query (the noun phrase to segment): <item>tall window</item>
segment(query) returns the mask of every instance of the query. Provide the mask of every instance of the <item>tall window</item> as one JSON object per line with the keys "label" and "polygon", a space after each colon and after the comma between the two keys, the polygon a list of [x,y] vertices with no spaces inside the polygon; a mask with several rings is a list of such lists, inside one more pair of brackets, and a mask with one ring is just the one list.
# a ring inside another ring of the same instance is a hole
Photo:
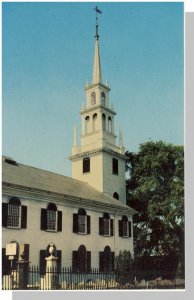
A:
{"label": "tall window", "polygon": [[85,119],[85,134],[88,134],[89,132],[89,124],[90,118],[88,115]]}
{"label": "tall window", "polygon": [[78,214],[78,233],[81,233],[86,234],[87,230],[87,218],[86,211],[83,209],[79,209]]}
{"label": "tall window", "polygon": [[72,264],[73,272],[90,272],[91,268],[91,252],[86,250],[86,247],[84,245],[80,245],[82,246],[79,246],[78,251],[73,251],[72,256]]}
{"label": "tall window", "polygon": [[102,115],[102,128],[105,132],[106,130],[106,117],[104,113]]}
{"label": "tall window", "polygon": [[119,222],[119,236],[122,237],[131,237],[131,222],[129,221],[128,220],[127,216],[123,216],[121,221],[120,219]]}
{"label": "tall window", "polygon": [[112,160],[112,173],[116,175],[118,174],[118,160],[114,158]]}
{"label": "tall window", "polygon": [[73,231],[74,233],[83,234],[90,234],[90,216],[86,213],[85,209],[80,208],[77,214],[73,214]]}
{"label": "tall window", "polygon": [[111,248],[108,246],[107,245],[104,249],[104,251],[100,252],[99,253],[99,268],[101,272],[109,272],[114,270],[114,252],[111,252]]}
{"label": "tall window", "polygon": [[90,159],[91,158],[87,157],[83,159],[83,173],[87,173],[90,172]]}
{"label": "tall window", "polygon": [[62,231],[62,211],[58,211],[56,205],[53,203],[49,203],[47,207],[47,209],[42,208],[41,211],[41,230],[50,231]]}
{"label": "tall window", "polygon": [[54,231],[58,230],[57,229],[57,208],[55,204],[51,203],[50,203],[47,208],[47,230]]}
{"label": "tall window", "polygon": [[7,227],[20,228],[21,216],[21,203],[19,199],[15,197],[14,197],[10,199],[8,205],[8,214],[7,223]]}
{"label": "tall window", "polygon": [[101,94],[101,103],[104,107],[105,105],[105,99],[106,101],[105,93],[103,91]]}
{"label": "tall window", "polygon": [[96,96],[95,92],[92,92],[91,97],[91,104],[92,106],[96,104]]}
{"label": "tall window", "polygon": [[110,219],[110,215],[108,213],[104,213],[103,215],[104,216],[99,218],[99,234],[105,236],[113,236],[113,219]]}
{"label": "tall window", "polygon": [[112,133],[112,121],[111,117],[108,117],[108,132],[111,133]]}
{"label": "tall window", "polygon": [[93,131],[96,131],[97,129],[97,116],[96,112],[93,116]]}

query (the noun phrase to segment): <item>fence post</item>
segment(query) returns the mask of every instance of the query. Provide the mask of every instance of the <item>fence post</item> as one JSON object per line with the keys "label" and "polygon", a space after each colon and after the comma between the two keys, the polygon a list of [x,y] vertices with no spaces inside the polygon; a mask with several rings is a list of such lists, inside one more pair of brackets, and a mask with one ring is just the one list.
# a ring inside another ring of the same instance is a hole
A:
{"label": "fence post", "polygon": [[54,244],[50,244],[49,250],[50,256],[45,258],[46,262],[46,276],[45,274],[46,284],[47,285],[46,289],[57,289],[58,287],[58,280],[57,263],[58,257],[56,257],[53,255],[56,251],[56,248]]}
{"label": "fence post", "polygon": [[29,265],[29,261],[21,260],[18,263],[19,279],[19,283],[18,288],[22,290],[23,290],[27,289],[28,281],[28,273]]}

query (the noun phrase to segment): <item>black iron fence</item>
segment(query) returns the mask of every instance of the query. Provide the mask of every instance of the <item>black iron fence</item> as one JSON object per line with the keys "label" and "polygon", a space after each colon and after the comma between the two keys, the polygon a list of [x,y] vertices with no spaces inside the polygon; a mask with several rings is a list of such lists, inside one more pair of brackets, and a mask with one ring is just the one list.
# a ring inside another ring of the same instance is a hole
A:
{"label": "black iron fence", "polygon": [[24,276],[20,269],[10,271],[8,275],[3,275],[2,282],[2,290],[15,290],[19,289],[40,290],[94,290],[117,289],[185,289],[184,280],[174,280],[164,279],[158,278],[154,280],[146,281],[145,280],[137,281],[135,276],[132,278],[131,274],[124,273],[108,272],[101,272],[97,269],[93,269],[89,272],[73,272],[71,268],[62,268],[60,271],[54,268],[45,270],[43,275],[38,267],[30,266]]}

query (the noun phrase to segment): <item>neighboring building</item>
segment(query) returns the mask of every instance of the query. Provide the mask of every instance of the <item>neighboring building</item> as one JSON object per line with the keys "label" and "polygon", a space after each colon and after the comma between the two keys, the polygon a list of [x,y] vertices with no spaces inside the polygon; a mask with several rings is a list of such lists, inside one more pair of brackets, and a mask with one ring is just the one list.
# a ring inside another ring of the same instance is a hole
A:
{"label": "neighboring building", "polygon": [[93,82],[85,87],[87,100],[86,107],[82,106],[81,112],[82,122],[82,129],[81,146],[77,146],[76,128],[74,132],[74,143],[70,159],[72,163],[72,178],[67,177],[21,164],[8,157],[3,157],[2,170],[3,168],[2,184],[3,194],[2,219],[3,273],[5,275],[9,262],[5,252],[6,245],[15,240],[22,250],[26,244],[27,257],[32,265],[39,265],[42,271],[45,267],[45,258],[48,254],[48,245],[53,242],[57,249],[58,265],[65,266],[72,266],[74,270],[88,271],[91,267],[100,268],[101,271],[114,269],[114,257],[122,250],[127,249],[133,254],[133,235],[132,216],[134,211],[126,205],[125,168],[126,158],[120,131],[119,146],[115,144],[114,121],[115,112],[109,101],[109,94],[110,88],[102,82],[97,24],[96,28]]}

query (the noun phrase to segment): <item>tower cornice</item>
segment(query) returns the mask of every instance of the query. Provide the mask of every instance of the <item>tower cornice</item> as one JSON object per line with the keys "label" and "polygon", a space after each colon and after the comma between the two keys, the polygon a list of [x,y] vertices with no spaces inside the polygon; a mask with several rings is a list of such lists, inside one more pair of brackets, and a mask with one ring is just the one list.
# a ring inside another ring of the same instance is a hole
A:
{"label": "tower cornice", "polygon": [[104,147],[103,148],[99,148],[94,150],[86,151],[88,152],[81,152],[75,155],[70,156],[69,159],[70,160],[75,160],[86,157],[91,156],[91,155],[104,152],[104,153],[111,154],[111,155],[121,159],[125,161],[129,158],[125,155],[117,152],[111,149]]}
{"label": "tower cornice", "polygon": [[106,107],[102,105],[95,105],[95,106],[88,108],[81,109],[80,114],[82,115],[86,113],[89,113],[96,110],[97,109],[101,108],[101,109],[110,113],[113,115],[116,115],[116,112],[110,108]]}
{"label": "tower cornice", "polygon": [[111,89],[106,85],[100,82],[96,83],[94,83],[90,84],[85,87],[85,91],[87,91],[94,88],[98,87],[98,86],[103,88],[108,91],[111,91]]}

